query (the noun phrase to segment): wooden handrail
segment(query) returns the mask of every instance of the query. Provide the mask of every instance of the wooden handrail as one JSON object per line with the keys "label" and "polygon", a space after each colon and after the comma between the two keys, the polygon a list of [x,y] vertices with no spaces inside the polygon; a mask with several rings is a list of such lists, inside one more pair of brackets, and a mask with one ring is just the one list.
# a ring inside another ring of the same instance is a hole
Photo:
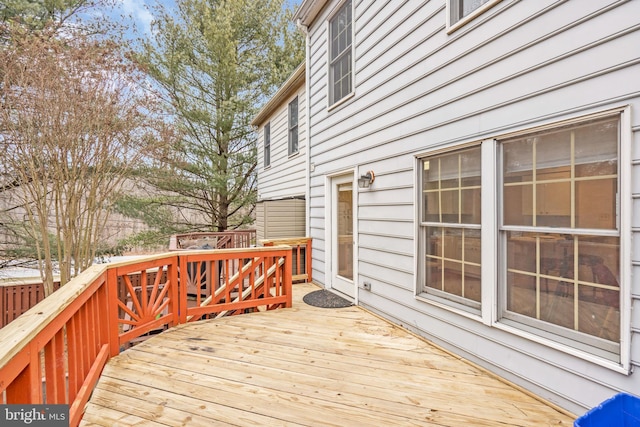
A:
{"label": "wooden handrail", "polygon": [[[238,313],[248,309],[292,307],[292,253],[289,245],[258,248],[173,252],[118,263],[93,266],[65,285],[61,289],[33,307],[0,331],[0,403],[13,404],[70,404],[70,426],[79,424],[86,403],[108,359],[116,355],[133,340],[152,331],[167,328],[206,315],[217,316],[226,312]],[[201,306],[191,308],[187,302],[188,265],[195,265],[199,276],[201,263],[215,263],[223,266],[226,274],[220,278],[214,297]],[[139,286],[134,286],[131,277],[139,275]]]}
{"label": "wooden handrail", "polygon": [[[299,237],[297,238],[267,239],[259,242],[264,246],[271,246],[284,245],[291,246],[294,253],[295,263],[293,266],[293,281],[303,281],[312,282],[312,237]],[[302,264],[302,260],[304,260],[304,264]]]}

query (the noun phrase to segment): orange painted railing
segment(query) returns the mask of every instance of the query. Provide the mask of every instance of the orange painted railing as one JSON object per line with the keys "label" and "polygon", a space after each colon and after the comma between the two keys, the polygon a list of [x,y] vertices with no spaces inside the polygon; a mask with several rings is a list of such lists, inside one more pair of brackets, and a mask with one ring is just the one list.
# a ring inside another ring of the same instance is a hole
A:
{"label": "orange painted railing", "polygon": [[312,282],[312,238],[308,237],[304,237],[302,238],[295,238],[277,239],[261,240],[260,242],[263,246],[286,245],[291,247],[293,252],[293,273],[292,281],[301,281]]}
{"label": "orange painted railing", "polygon": [[240,230],[231,230],[220,232],[197,232],[173,235],[170,237],[169,250],[174,252],[174,250],[197,249],[205,245],[219,249],[248,248],[256,244],[256,230],[252,229],[242,229]]}
{"label": "orange painted railing", "polygon": [[[292,306],[292,249],[286,246],[206,251],[173,252],[126,262],[93,266],[32,308],[0,331],[0,404],[70,404],[70,426],[79,424],[86,403],[108,359],[142,336],[182,323],[203,318]],[[196,295],[195,299],[187,295],[188,282],[195,280],[199,283],[202,265],[213,265],[215,281],[209,296]]]}

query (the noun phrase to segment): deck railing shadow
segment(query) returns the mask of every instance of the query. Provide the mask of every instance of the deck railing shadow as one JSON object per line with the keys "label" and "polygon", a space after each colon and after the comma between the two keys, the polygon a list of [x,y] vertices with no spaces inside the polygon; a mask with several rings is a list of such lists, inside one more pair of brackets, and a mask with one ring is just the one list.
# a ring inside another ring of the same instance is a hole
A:
{"label": "deck railing shadow", "polygon": [[[253,248],[172,252],[119,263],[93,266],[0,330],[0,404],[70,404],[70,426],[76,426],[80,422],[84,407],[108,359],[144,335],[180,324],[201,319],[292,306],[292,249],[287,245]],[[189,281],[200,283],[201,265],[216,265],[217,279],[208,297],[197,291],[195,300],[187,295]]]}

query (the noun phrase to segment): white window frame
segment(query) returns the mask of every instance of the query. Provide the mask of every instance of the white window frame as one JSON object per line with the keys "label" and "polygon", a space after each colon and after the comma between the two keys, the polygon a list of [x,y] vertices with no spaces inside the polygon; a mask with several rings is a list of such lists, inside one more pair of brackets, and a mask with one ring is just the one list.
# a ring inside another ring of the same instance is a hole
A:
{"label": "white window frame", "polygon": [[[327,45],[327,108],[330,110],[342,104],[354,96],[355,90],[355,38],[355,6],[353,0],[343,0],[336,6],[327,19],[326,23]],[[350,50],[351,56],[350,71],[349,76],[351,89],[349,93],[343,95],[340,99],[336,100],[333,90],[333,83],[331,41],[332,34],[331,29],[331,23],[342,10],[346,6],[347,2],[351,2],[351,21],[350,26],[351,30],[351,44],[337,59],[341,57]]]}
{"label": "white window frame", "polygon": [[450,34],[486,12],[497,4],[503,0],[490,0],[479,7],[465,17],[458,17],[455,20],[452,15],[459,9],[452,3],[459,2],[462,0],[447,0],[446,5],[447,33]]}
{"label": "white window frame", "polygon": [[[287,128],[288,140],[288,155],[291,156],[297,154],[299,151],[299,100],[297,96],[289,102],[288,107],[288,124]],[[294,102],[295,104],[296,116],[296,121],[294,124],[292,121],[292,112]],[[296,145],[294,150],[293,144],[294,134],[295,136],[295,143]]]}
{"label": "white window frame", "polygon": [[[421,245],[420,260],[422,264],[426,260],[427,256],[425,245],[427,239],[426,234],[428,228],[435,227],[441,228],[443,231],[448,228],[462,230],[478,230],[481,234],[480,239],[482,239],[482,233],[481,224],[477,224],[458,222],[432,221],[425,221],[424,200],[425,189],[423,187],[424,161],[428,159],[436,158],[442,155],[465,152],[474,149],[480,149],[480,174],[481,180],[484,173],[484,167],[482,163],[482,146],[477,143],[449,150],[433,153],[427,156],[423,156],[419,158],[419,178],[420,185],[419,210],[419,229]],[[434,302],[441,302],[446,305],[450,304],[457,308],[460,313],[465,313],[468,315],[477,316],[481,310],[481,302],[477,302],[454,294],[450,294],[443,290],[438,290],[434,288],[424,289],[426,278],[425,265],[421,264],[419,268],[420,284],[417,291],[417,297],[420,298],[428,299]],[[462,261],[462,266],[476,264]],[[480,280],[482,284],[482,259],[480,265],[481,276]],[[443,251],[442,258],[446,261],[446,257]],[[436,191],[440,194],[443,190],[440,189]],[[442,206],[439,207],[441,213]]]}
{"label": "white window frame", "polygon": [[263,145],[264,143],[263,152],[263,161],[265,170],[271,166],[271,141],[270,122],[264,125],[263,132]]}
{"label": "white window frame", "polygon": [[[422,193],[421,184],[416,186],[416,255],[416,268],[415,299],[477,321],[491,327],[545,346],[626,375],[631,373],[631,218],[632,200],[631,183],[632,179],[631,162],[627,156],[631,151],[632,136],[630,107],[626,106],[580,116],[576,115],[559,121],[550,121],[540,126],[521,130],[481,141],[482,170],[481,175],[481,243],[481,307],[479,315],[463,310],[454,303],[432,298],[422,292],[424,270],[421,265],[425,250],[425,239],[422,233],[421,214]],[[540,329],[521,327],[512,321],[503,321],[500,317],[500,298],[506,283],[501,276],[506,272],[504,255],[499,243],[501,233],[498,225],[502,207],[501,187],[502,181],[498,152],[501,140],[544,130],[558,128],[618,114],[620,123],[618,162],[619,166],[619,189],[620,289],[620,334],[619,361],[613,361],[598,354],[597,348],[586,345],[581,348],[572,346],[570,342],[553,337]],[[435,155],[459,150],[479,142],[473,142],[439,149],[417,155],[415,161],[415,182],[422,182],[422,159]]]}

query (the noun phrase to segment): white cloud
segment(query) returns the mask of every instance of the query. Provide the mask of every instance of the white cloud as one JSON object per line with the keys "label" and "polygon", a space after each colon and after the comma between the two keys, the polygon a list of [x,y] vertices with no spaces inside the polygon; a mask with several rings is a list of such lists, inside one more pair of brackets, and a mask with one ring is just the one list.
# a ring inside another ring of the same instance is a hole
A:
{"label": "white cloud", "polygon": [[131,16],[143,34],[151,34],[151,25],[154,18],[152,14],[145,6],[144,1],[140,0],[121,0],[121,7],[124,13]]}

